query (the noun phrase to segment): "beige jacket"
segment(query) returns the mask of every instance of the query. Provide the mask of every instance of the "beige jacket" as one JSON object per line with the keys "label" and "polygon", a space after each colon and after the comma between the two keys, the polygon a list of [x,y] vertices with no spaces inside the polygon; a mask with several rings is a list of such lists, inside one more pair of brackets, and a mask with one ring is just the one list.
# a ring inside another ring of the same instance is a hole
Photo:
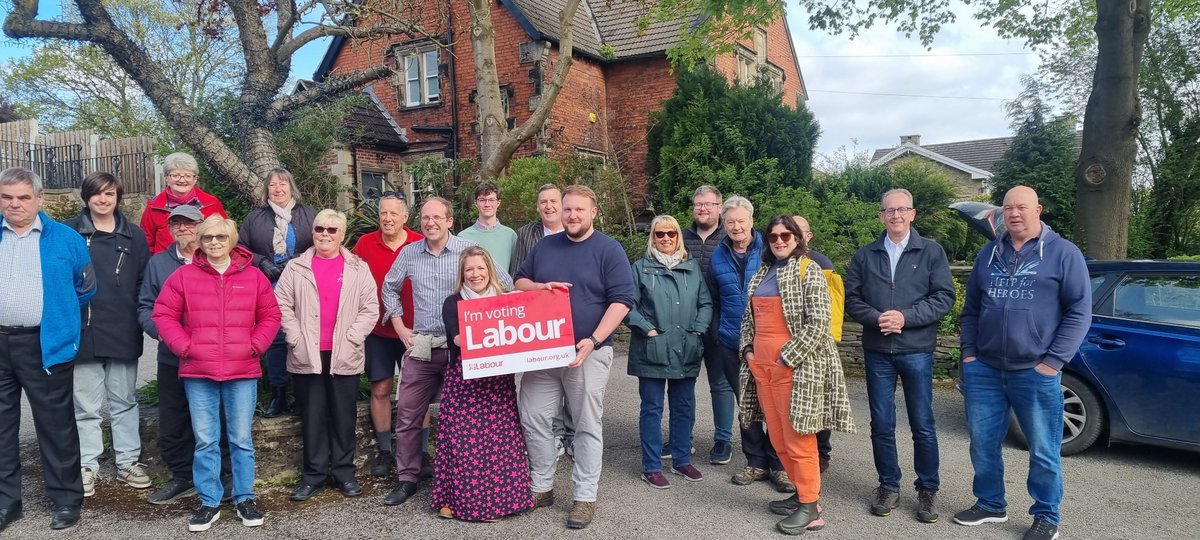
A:
{"label": "beige jacket", "polygon": [[[319,352],[320,328],[320,304],[312,264],[316,248],[311,248],[289,262],[280,277],[275,289],[282,316],[282,325],[288,347],[287,371],[298,374],[321,374],[321,364]],[[334,329],[334,341],[331,357],[331,373],[337,375],[356,375],[363,372],[365,363],[364,342],[378,320],[379,314],[376,285],[367,263],[343,247],[341,253],[345,260],[345,265],[337,319]]]}

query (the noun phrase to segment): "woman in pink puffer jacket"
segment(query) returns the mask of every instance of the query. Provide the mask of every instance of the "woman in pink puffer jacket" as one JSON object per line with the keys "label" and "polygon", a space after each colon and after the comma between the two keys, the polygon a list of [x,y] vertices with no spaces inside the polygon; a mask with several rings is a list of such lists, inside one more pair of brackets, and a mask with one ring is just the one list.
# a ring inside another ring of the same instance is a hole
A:
{"label": "woman in pink puffer jacket", "polygon": [[247,527],[262,525],[263,515],[256,505],[253,490],[255,462],[251,428],[257,401],[257,382],[261,375],[259,357],[270,345],[280,326],[281,314],[269,280],[251,262],[252,253],[237,244],[237,227],[233,221],[214,216],[205,220],[196,231],[201,244],[191,264],[182,266],[167,279],[157,299],[152,317],[163,342],[180,358],[179,373],[186,391],[196,443],[193,471],[194,483],[201,500],[201,506],[189,523],[189,531],[206,531],[218,518],[223,489],[220,480],[220,412],[224,410],[233,471],[233,497],[237,513]]}

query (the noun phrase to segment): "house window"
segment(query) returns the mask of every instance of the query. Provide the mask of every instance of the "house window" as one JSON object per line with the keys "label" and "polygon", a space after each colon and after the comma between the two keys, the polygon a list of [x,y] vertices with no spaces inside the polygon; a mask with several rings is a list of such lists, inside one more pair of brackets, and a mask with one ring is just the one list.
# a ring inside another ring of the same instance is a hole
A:
{"label": "house window", "polygon": [[767,32],[762,29],[756,29],[753,39],[754,51],[742,46],[738,46],[735,55],[737,66],[737,81],[744,85],[751,85],[758,77],[767,77],[775,91],[782,91],[784,76],[783,70],[770,63],[767,58]]}
{"label": "house window", "polygon": [[754,52],[742,47],[738,47],[735,53],[737,65],[737,81],[745,86],[751,84],[758,74],[756,57]]}
{"label": "house window", "polygon": [[440,87],[438,49],[431,46],[425,48],[413,49],[401,54],[403,65],[403,79],[402,102],[404,107],[412,107],[441,102]]}
{"label": "house window", "polygon": [[362,200],[376,200],[383,191],[386,184],[387,173],[379,171],[360,171],[360,192]]}
{"label": "house window", "polygon": [[755,35],[754,44],[755,48],[756,60],[759,65],[763,65],[767,63],[767,35],[765,30],[761,29],[757,29]]}

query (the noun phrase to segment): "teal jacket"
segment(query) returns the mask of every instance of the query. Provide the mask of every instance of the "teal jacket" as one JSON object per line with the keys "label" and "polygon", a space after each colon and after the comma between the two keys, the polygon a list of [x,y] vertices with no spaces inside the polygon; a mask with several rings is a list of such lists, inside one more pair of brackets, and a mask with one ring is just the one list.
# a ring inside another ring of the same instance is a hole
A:
{"label": "teal jacket", "polygon": [[[47,371],[53,366],[71,361],[76,357],[79,347],[81,323],[81,310],[96,293],[96,280],[92,269],[90,254],[83,238],[73,229],[52,219],[43,212],[39,212],[42,224],[40,240],[40,251],[43,297],[43,310],[40,332],[40,339],[43,367]],[[4,240],[3,220],[0,216],[0,241]]]}
{"label": "teal jacket", "polygon": [[[695,259],[688,259],[669,269],[650,255],[633,263],[635,290],[635,305],[625,319],[625,323],[631,330],[631,341],[628,359],[628,374],[640,377],[674,379],[698,377],[704,345],[701,337],[708,329],[713,313],[711,296],[699,265]],[[657,329],[659,335],[652,337],[646,336],[653,329]]]}

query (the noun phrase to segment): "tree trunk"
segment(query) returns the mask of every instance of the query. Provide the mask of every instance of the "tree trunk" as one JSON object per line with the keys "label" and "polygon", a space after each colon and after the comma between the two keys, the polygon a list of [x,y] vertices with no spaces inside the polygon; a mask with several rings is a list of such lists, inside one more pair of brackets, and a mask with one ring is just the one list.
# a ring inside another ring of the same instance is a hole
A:
{"label": "tree trunk", "polygon": [[[469,0],[471,23],[470,33],[473,53],[476,93],[475,102],[480,140],[480,164],[487,164],[490,158],[499,151],[501,142],[507,131],[507,123],[503,110],[496,64],[495,43],[495,32],[490,12],[491,0]],[[481,167],[480,173],[481,179],[490,180],[498,176],[500,171],[491,171]]]}
{"label": "tree trunk", "polygon": [[1150,31],[1150,0],[1097,0],[1097,19],[1095,30],[1098,40],[1098,53],[1093,85],[1085,113],[1080,160],[1075,172],[1077,188],[1075,239],[1087,255],[1099,259],[1123,259],[1127,256],[1131,185],[1137,150],[1136,136],[1142,120],[1142,113],[1138,98],[1138,74],[1143,52]]}

